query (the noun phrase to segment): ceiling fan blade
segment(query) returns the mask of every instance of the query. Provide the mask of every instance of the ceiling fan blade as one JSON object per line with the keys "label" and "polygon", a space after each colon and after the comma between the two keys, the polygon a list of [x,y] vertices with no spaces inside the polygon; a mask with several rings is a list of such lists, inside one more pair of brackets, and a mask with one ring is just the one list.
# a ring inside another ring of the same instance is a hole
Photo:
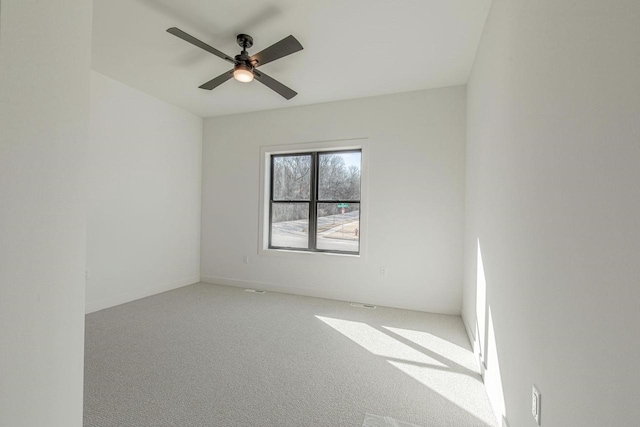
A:
{"label": "ceiling fan blade", "polygon": [[304,48],[294,36],[290,35],[289,36],[276,43],[256,54],[250,57],[250,61],[257,61],[256,67],[259,67],[273,61],[301,50]]}
{"label": "ceiling fan blade", "polygon": [[211,90],[220,85],[228,80],[232,77],[233,77],[233,69],[232,69],[201,85],[199,88],[207,90]]}
{"label": "ceiling fan blade", "polygon": [[263,84],[276,92],[288,100],[289,100],[298,94],[296,92],[274,79],[264,73],[254,70],[254,75],[257,80]]}
{"label": "ceiling fan blade", "polygon": [[169,33],[190,43],[215,55],[231,63],[235,64],[235,60],[231,57],[203,42],[181,30],[175,27],[172,27],[166,30]]}

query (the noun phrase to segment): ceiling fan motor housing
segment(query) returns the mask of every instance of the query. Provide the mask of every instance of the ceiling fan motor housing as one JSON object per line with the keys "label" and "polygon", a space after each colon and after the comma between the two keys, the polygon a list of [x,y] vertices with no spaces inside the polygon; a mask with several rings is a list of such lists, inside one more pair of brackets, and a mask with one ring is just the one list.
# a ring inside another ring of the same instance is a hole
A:
{"label": "ceiling fan motor housing", "polygon": [[255,65],[251,61],[249,56],[245,53],[242,53],[234,57],[236,65],[244,65],[253,69]]}
{"label": "ceiling fan motor housing", "polygon": [[256,67],[256,63],[252,62],[248,54],[247,49],[253,47],[253,38],[246,34],[237,34],[237,42],[242,49],[241,53],[234,57],[236,64],[235,69],[242,68],[252,71]]}

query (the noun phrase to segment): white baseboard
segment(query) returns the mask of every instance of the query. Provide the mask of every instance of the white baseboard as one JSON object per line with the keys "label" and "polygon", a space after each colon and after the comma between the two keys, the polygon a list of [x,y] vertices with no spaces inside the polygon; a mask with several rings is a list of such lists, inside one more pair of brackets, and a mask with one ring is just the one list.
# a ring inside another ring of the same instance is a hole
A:
{"label": "white baseboard", "polygon": [[424,306],[404,300],[372,297],[349,292],[301,287],[286,286],[269,283],[244,280],[210,276],[201,276],[201,282],[241,288],[249,288],[297,295],[321,298],[349,302],[355,302],[380,306],[440,314],[459,316],[460,314],[456,312],[447,312],[430,310]]}
{"label": "white baseboard", "polygon": [[157,294],[200,282],[198,275],[185,279],[172,282],[166,284],[149,286],[133,290],[129,292],[102,299],[95,301],[87,302],[85,308],[85,313],[87,314],[136,300]]}
{"label": "white baseboard", "polygon": [[467,320],[463,314],[462,317],[463,323],[467,333],[470,344],[478,367],[483,381],[486,369],[486,367],[482,359],[482,355],[480,351],[480,347],[475,335],[472,331],[470,326]]}
{"label": "white baseboard", "polygon": [[[485,389],[489,394],[489,390],[486,389],[485,376],[486,371],[486,367],[482,359],[482,354],[481,356],[479,345],[469,324],[463,313],[461,317],[471,345],[474,355],[483,383],[485,383]],[[509,427],[509,425],[506,416],[501,416],[498,422],[501,427]]]}
{"label": "white baseboard", "polygon": [[471,330],[469,325],[463,313],[461,316],[468,337],[471,348],[475,350],[475,337]]}

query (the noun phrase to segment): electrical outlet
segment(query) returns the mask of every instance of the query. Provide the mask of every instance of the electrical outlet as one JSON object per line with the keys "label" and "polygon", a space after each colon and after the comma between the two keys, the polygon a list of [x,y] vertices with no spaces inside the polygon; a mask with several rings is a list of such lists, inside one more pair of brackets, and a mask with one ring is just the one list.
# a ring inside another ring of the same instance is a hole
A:
{"label": "electrical outlet", "polygon": [[386,266],[381,266],[380,269],[380,276],[386,276],[387,272],[387,270]]}
{"label": "electrical outlet", "polygon": [[538,425],[542,425],[540,423],[541,401],[541,397],[540,393],[536,387],[537,386],[533,385],[532,390],[532,407],[531,405],[532,414]]}
{"label": "electrical outlet", "polygon": [[88,280],[91,278],[90,269],[86,269],[85,272],[85,279]]}
{"label": "electrical outlet", "polygon": [[243,255],[242,260],[243,264],[248,264],[249,262],[248,255]]}

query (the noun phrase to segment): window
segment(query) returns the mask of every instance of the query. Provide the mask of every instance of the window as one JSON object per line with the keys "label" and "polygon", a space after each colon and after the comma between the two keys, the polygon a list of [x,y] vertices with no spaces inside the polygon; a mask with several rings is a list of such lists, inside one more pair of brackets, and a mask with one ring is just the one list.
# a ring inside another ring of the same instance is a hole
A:
{"label": "window", "polygon": [[269,217],[268,248],[316,252],[326,252],[352,254],[360,254],[361,183],[362,153],[361,148],[336,151],[316,151],[270,155],[269,198]]}

